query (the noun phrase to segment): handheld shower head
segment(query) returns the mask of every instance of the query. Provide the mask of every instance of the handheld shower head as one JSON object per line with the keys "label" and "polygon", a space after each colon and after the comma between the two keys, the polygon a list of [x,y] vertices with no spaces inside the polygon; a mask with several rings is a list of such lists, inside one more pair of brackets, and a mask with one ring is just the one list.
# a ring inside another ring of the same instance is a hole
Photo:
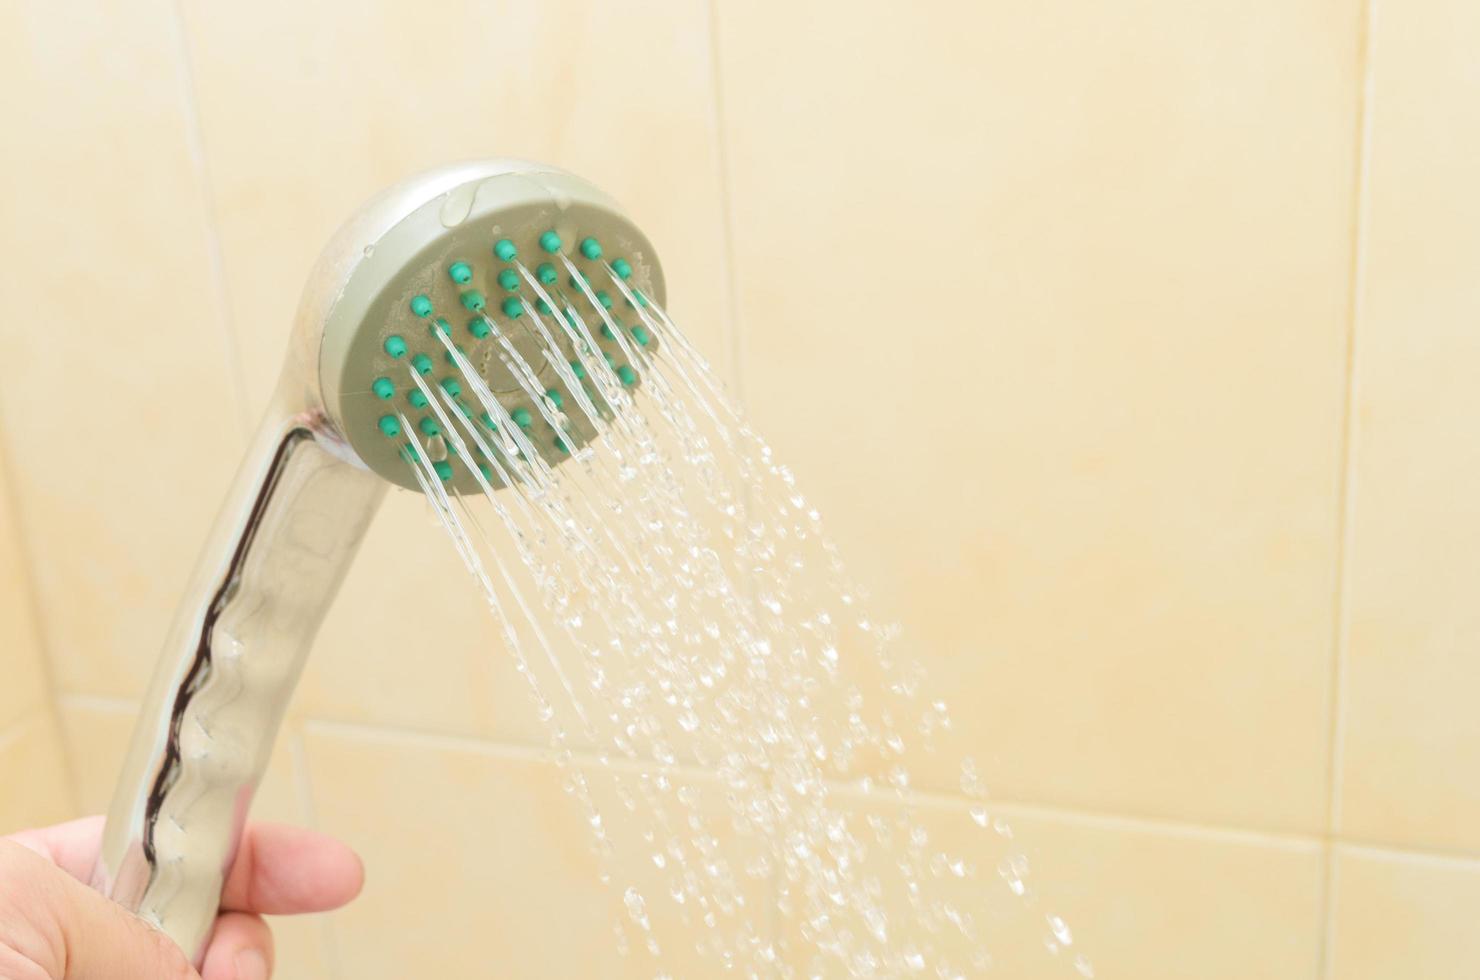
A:
{"label": "handheld shower head", "polygon": [[[297,321],[297,360],[317,365],[309,390],[355,459],[394,484],[417,490],[399,427],[402,416],[433,430],[438,424],[411,372],[450,395],[453,408],[475,418],[486,411],[478,395],[492,395],[546,461],[556,465],[565,457],[556,440],[586,442],[596,433],[580,412],[564,413],[564,402],[585,374],[580,351],[603,354],[625,383],[636,384],[637,376],[624,370],[623,351],[603,322],[599,333],[582,330],[582,321],[599,321],[603,310],[620,326],[632,301],[603,284],[615,270],[638,303],[664,297],[662,274],[651,243],[606,194],[575,175],[527,163],[499,161],[446,168],[404,182],[370,203],[330,241],[310,281]],[[440,476],[458,490],[476,493],[479,488],[466,460],[438,459]],[[466,392],[459,354],[474,368],[488,390]],[[625,326],[644,347],[651,338],[638,323]],[[482,424],[496,432],[497,419]]]}
{"label": "handheld shower head", "polygon": [[332,238],[308,280],[278,387],[185,592],[143,705],[109,814],[93,885],[169,934],[198,964],[251,800],[312,641],[388,485],[429,492],[436,481],[460,493],[496,488],[522,463],[554,467],[597,437],[614,399],[641,380],[629,359],[658,345],[642,324],[642,306],[665,299],[663,275],[650,242],[607,195],[575,175],[537,164],[500,160],[445,167],[398,183],[362,207]]}

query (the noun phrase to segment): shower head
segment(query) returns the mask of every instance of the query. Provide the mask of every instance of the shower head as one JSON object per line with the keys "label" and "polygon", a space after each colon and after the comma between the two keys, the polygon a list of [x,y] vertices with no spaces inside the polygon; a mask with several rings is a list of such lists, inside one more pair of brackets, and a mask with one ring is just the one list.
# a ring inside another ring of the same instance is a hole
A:
{"label": "shower head", "polygon": [[403,181],[368,203],[332,238],[307,282],[278,386],[184,593],[141,709],[109,813],[93,885],[171,936],[199,964],[251,799],[312,641],[385,491],[393,484],[448,500],[448,492],[489,492],[583,452],[642,378],[641,368],[657,345],[652,309],[665,299],[662,272],[650,241],[607,195],[574,174],[535,164],[499,160],[446,167]]}
{"label": "shower head", "polygon": [[[308,399],[319,404],[351,458],[397,486],[418,489],[414,453],[424,446],[436,476],[461,492],[479,492],[471,467],[480,466],[486,481],[499,480],[470,439],[474,460],[460,459],[440,420],[452,411],[478,423],[487,445],[518,451],[519,442],[496,438],[502,421],[521,428],[529,445],[553,465],[596,435],[591,419],[576,409],[572,389],[579,384],[593,405],[603,409],[599,380],[587,372],[598,356],[622,386],[639,383],[626,352],[657,344],[641,322],[640,310],[649,300],[664,301],[663,275],[650,241],[607,195],[580,177],[548,167],[515,161],[495,161],[447,167],[404,181],[365,205],[330,241],[312,274],[299,311],[288,370],[307,364]],[[429,400],[443,402],[439,414]]]}

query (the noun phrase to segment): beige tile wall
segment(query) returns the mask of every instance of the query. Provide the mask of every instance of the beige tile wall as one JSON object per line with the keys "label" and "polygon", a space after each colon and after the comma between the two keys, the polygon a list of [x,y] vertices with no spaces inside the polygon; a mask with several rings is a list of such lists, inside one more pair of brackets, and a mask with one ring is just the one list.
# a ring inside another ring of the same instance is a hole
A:
{"label": "beige tile wall", "polygon": [[34,613],[34,597],[23,540],[5,468],[0,465],[0,833],[68,818],[76,808],[68,778],[69,769],[54,711],[49,678]]}
{"label": "beige tile wall", "polygon": [[[583,172],[622,198],[663,250],[679,317],[746,399],[956,710],[956,749],[974,753],[1101,977],[1439,978],[1480,976],[1471,923],[1480,912],[1480,517],[1480,274],[1480,9],[1466,0],[1043,0],[1039,2],[444,0],[417,4],[133,2],[20,0],[0,8],[4,205],[0,213],[0,350],[0,827],[99,809],[172,604],[271,382],[304,271],[334,224],[376,187],[427,164],[487,154],[544,158]],[[283,977],[642,976],[653,964],[612,959],[611,907],[521,690],[417,501],[399,495],[380,516],[321,638],[261,796],[259,813],[341,832],[368,855],[371,885],[351,911],[283,930]],[[1061,975],[1016,909],[1003,905],[996,942],[1002,976]],[[916,767],[944,829],[960,808],[947,767],[926,757]],[[679,957],[676,976],[712,969]]]}

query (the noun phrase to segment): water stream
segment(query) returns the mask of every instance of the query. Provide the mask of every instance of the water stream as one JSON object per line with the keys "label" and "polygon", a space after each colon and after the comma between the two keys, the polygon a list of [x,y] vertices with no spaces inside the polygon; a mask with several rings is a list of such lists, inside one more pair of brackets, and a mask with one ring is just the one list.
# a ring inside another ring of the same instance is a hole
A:
{"label": "water stream", "polygon": [[[759,977],[966,977],[992,967],[991,914],[1003,893],[1030,911],[1049,961],[1066,976],[1094,976],[1068,925],[1035,896],[1027,861],[1005,820],[990,811],[975,763],[961,759],[959,784],[945,804],[913,785],[910,763],[934,751],[951,718],[891,625],[878,622],[792,473],[750,425],[703,358],[664,311],[606,266],[611,286],[590,284],[567,259],[570,288],[547,284],[516,263],[528,291],[520,336],[488,317],[486,347],[571,458],[552,466],[535,443],[536,419],[506,411],[471,357],[438,333],[465,389],[459,396],[407,369],[434,412],[438,429],[404,453],[406,463],[483,596],[543,722],[566,788],[579,807],[613,905],[617,948],[656,977],[668,976],[674,944],[688,944],[720,973]],[[432,464],[450,455],[479,462],[479,499],[446,489]],[[960,852],[960,827],[941,829],[950,820],[992,843]],[[616,344],[626,363],[602,355],[597,334]],[[620,295],[626,326],[607,308]],[[994,867],[972,863],[981,852],[998,858]]]}

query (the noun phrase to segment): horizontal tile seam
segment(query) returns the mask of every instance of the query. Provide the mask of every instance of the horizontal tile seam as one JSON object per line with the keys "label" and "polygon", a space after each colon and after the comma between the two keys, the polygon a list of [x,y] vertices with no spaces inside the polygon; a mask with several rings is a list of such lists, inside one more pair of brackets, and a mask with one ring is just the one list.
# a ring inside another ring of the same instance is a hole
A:
{"label": "horizontal tile seam", "polygon": [[43,684],[39,686],[33,695],[27,698],[17,706],[17,710],[7,717],[0,718],[0,731],[7,732],[20,726],[40,712],[44,713],[51,700]]}
{"label": "horizontal tile seam", "polygon": [[140,703],[136,700],[120,697],[70,691],[62,691],[57,694],[56,701],[59,708],[76,708],[113,713],[126,713],[132,716],[138,712]]}
{"label": "horizontal tile seam", "polygon": [[1480,872],[1480,852],[1470,852],[1461,850],[1407,845],[1398,845],[1385,842],[1348,838],[1342,838],[1331,841],[1335,854],[1369,857],[1392,861],[1461,867]]}
{"label": "horizontal tile seam", "polygon": [[6,750],[39,725],[46,725],[49,721],[49,706],[45,698],[41,698],[21,712],[8,726],[0,729],[0,751]]}
{"label": "horizontal tile seam", "polygon": [[[1480,864],[1480,852],[1435,848],[1374,839],[1271,830],[1096,809],[1080,808],[1052,802],[997,798],[982,801],[989,807],[1015,816],[1044,818],[1086,826],[1281,848],[1317,848],[1327,845],[1351,851]],[[540,744],[512,742],[467,735],[305,716],[300,723],[305,734],[409,745],[530,762],[555,762],[556,750]],[[131,715],[137,711],[137,703],[123,698],[68,692],[59,696],[61,707]],[[973,800],[947,793],[910,791],[901,799],[904,803],[954,810],[972,805]],[[831,781],[829,788],[845,797],[883,802],[901,802],[894,793]],[[609,763],[624,773],[649,769],[657,760],[612,758]],[[602,765],[598,755],[587,749],[571,750],[572,760],[584,766]],[[714,773],[691,764],[672,767],[678,773],[713,780]],[[1,744],[45,710],[32,712],[0,737]]]}
{"label": "horizontal tile seam", "polygon": [[[510,743],[470,736],[311,718],[305,718],[302,723],[304,734],[347,738],[370,742],[382,742],[467,753],[515,761],[555,763],[559,753],[555,749],[530,743]],[[604,764],[597,754],[585,749],[570,749],[571,762],[583,766],[609,765],[619,771],[630,773],[650,771],[658,766],[656,760],[639,757],[635,759],[611,757]],[[714,780],[714,773],[693,765],[679,764],[668,768],[672,771],[691,777]]]}
{"label": "horizontal tile seam", "polygon": [[[1122,830],[1210,838],[1225,842],[1314,849],[1348,842],[1313,833],[1280,832],[1096,810],[1078,809],[1057,804],[996,798],[983,801],[989,807],[1025,817],[1043,817]],[[555,751],[546,747],[397,727],[309,718],[303,722],[306,733],[447,749],[521,761],[554,761]],[[913,791],[907,794],[903,802],[952,809],[969,807],[973,801],[954,795]],[[829,783],[830,789],[848,797],[884,802],[898,800],[893,794],[839,783]],[[640,771],[656,760],[611,759],[611,764],[625,772]],[[584,749],[571,751],[572,760],[583,765],[601,765],[597,755]],[[713,779],[713,772],[687,764],[672,767],[677,772]],[[1396,853],[1428,853],[1418,849],[1409,850],[1400,845],[1385,845]]]}

